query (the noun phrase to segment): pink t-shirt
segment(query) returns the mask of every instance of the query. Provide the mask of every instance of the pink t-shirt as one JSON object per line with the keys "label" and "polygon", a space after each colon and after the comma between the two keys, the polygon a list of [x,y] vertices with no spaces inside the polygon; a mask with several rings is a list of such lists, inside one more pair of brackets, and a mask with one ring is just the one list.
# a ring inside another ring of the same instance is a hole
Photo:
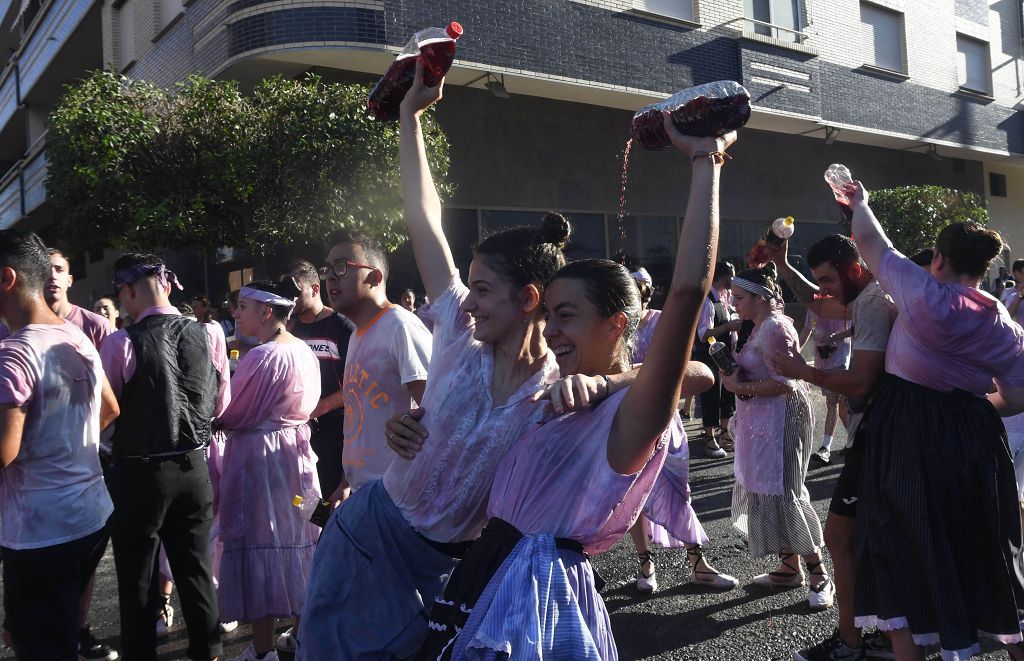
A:
{"label": "pink t-shirt", "polygon": [[[95,348],[99,349],[104,339],[112,333],[108,320],[101,316],[72,304],[70,313],[64,319],[73,324],[83,331],[92,342]],[[0,324],[0,340],[4,339],[10,335],[9,329],[6,324]]]}
{"label": "pink t-shirt", "polygon": [[239,362],[231,381],[232,398],[229,405],[218,419],[227,431],[270,431],[306,424],[321,395],[319,361],[305,343],[297,341],[288,343],[270,342],[253,347]]}
{"label": "pink t-shirt", "polygon": [[886,371],[914,383],[943,392],[961,389],[983,397],[989,392],[993,377],[1008,386],[1024,386],[1024,330],[1010,319],[1005,307],[987,292],[958,284],[942,283],[891,247],[882,256],[876,275],[882,287],[892,298],[899,312],[886,349]]}
{"label": "pink t-shirt", "polygon": [[[100,353],[103,367],[114,394],[119,398],[124,386],[135,374],[136,364],[134,348],[126,330],[122,329],[110,335],[101,348]],[[220,383],[214,415],[218,418],[230,402],[231,395],[230,382],[231,378],[225,340],[222,329],[215,323],[208,323],[204,325],[209,337],[211,361],[219,375]],[[155,314],[180,315],[179,311],[171,306],[156,306],[145,310],[135,321],[140,321],[146,317]]]}
{"label": "pink t-shirt", "polygon": [[103,375],[98,354],[90,339],[71,322],[60,325],[35,324],[26,326],[0,343],[0,403],[27,408],[20,449],[14,461],[2,471],[0,482],[0,546],[15,549],[31,549],[52,546],[79,539],[102,528],[113,509],[102,475],[98,454],[100,432],[99,421]]}
{"label": "pink t-shirt", "polygon": [[550,350],[536,372],[505,402],[497,405],[490,398],[494,361],[493,347],[473,339],[475,325],[471,316],[460,309],[469,292],[456,274],[446,290],[422,313],[434,323],[432,364],[423,404],[426,411],[421,423],[431,434],[414,460],[396,457],[384,475],[384,487],[411,526],[426,537],[443,543],[476,539],[487,522],[486,503],[499,462],[524,431],[543,417],[544,404],[530,402],[530,396],[558,378],[558,366]]}
{"label": "pink t-shirt", "polygon": [[345,406],[343,464],[346,478],[353,490],[382,477],[395,455],[387,445],[385,423],[395,412],[408,410],[415,404],[406,384],[426,380],[431,358],[431,335],[417,316],[400,306],[392,306],[384,309],[372,320],[354,332],[350,338],[345,359],[345,371],[342,385]]}
{"label": "pink t-shirt", "polygon": [[606,551],[625,534],[638,518],[664,464],[667,448],[673,444],[678,445],[685,437],[680,419],[676,415],[661,437],[654,452],[642,469],[630,475],[619,474],[610,467],[607,460],[607,445],[613,421],[628,388],[613,395],[592,409],[564,415],[547,423],[535,426],[520,439],[499,465],[494,481],[487,510],[488,516],[505,520],[525,535],[550,534],[555,537],[577,540],[591,556]]}
{"label": "pink t-shirt", "polygon": [[648,309],[640,322],[637,332],[636,348],[634,352],[633,363],[642,363],[645,358],[654,334],[654,331],[661,314],[661,310],[656,310]]}

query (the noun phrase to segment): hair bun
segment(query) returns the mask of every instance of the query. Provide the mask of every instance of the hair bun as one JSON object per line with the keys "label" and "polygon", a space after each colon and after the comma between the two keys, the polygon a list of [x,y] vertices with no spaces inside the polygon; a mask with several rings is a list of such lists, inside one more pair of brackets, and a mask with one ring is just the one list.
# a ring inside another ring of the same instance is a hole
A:
{"label": "hair bun", "polygon": [[547,212],[544,217],[538,231],[538,236],[541,242],[553,244],[559,249],[563,249],[571,235],[572,227],[567,218],[560,214],[553,212]]}
{"label": "hair bun", "polygon": [[773,261],[768,261],[763,268],[768,275],[773,278],[778,278],[778,269],[776,265]]}

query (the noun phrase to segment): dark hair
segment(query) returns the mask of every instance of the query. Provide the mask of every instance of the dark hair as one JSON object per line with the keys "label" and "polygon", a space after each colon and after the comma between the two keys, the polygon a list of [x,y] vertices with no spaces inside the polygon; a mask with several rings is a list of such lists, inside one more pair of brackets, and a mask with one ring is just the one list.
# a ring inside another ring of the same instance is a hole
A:
{"label": "dark hair", "polygon": [[539,227],[515,227],[490,235],[474,247],[474,256],[482,258],[490,267],[512,283],[514,292],[530,284],[544,285],[566,264],[563,250],[570,237],[572,228],[568,220],[560,214],[549,212],[544,217]]}
{"label": "dark hair", "polygon": [[648,307],[653,297],[654,289],[649,283],[634,279],[643,309]]}
{"label": "dark hair", "polygon": [[586,299],[595,306],[601,318],[608,318],[619,312],[623,312],[628,319],[621,337],[628,353],[624,358],[628,361],[635,349],[636,335],[640,320],[641,304],[639,292],[629,271],[622,265],[606,259],[582,259],[568,264],[560,269],[548,283],[561,279],[574,279],[583,283]]}
{"label": "dark hair", "polygon": [[924,248],[914,253],[909,259],[915,264],[924,268],[929,268],[933,258],[934,252],[932,248]]}
{"label": "dark hair", "polygon": [[816,242],[808,249],[806,257],[808,266],[813,269],[827,263],[834,267],[838,271],[842,271],[848,266],[861,263],[861,256],[855,243],[851,238],[840,234],[833,234],[825,237]]}
{"label": "dark hair", "polygon": [[385,281],[388,277],[389,271],[389,263],[385,252],[380,242],[364,234],[346,231],[336,233],[332,236],[329,245],[332,247],[339,244],[349,244],[361,246],[368,265],[373,266],[380,270]]}
{"label": "dark hair", "polygon": [[142,265],[161,265],[165,264],[163,259],[153,254],[131,253],[127,253],[117,258],[113,265],[114,272],[130,269]]}
{"label": "dark hair", "polygon": [[194,310],[189,304],[185,303],[181,303],[176,306],[178,312],[184,316],[190,316],[198,318],[195,314]]}
{"label": "dark hair", "polygon": [[320,279],[318,269],[310,262],[304,259],[296,259],[289,263],[288,267],[282,277],[289,276],[293,277],[297,283],[308,285],[319,285]]}
{"label": "dark hair", "polygon": [[70,269],[71,263],[70,259],[66,253],[62,250],[58,248],[51,247],[47,248],[47,257],[51,257],[55,255],[59,255],[68,265],[69,271]]}
{"label": "dark hair", "polygon": [[730,261],[720,261],[715,266],[712,281],[718,281],[726,277],[735,277],[735,267]]}
{"label": "dark hair", "polygon": [[47,248],[36,234],[22,229],[0,230],[0,265],[8,267],[15,271],[22,290],[28,293],[39,293],[49,278],[51,269]]}
{"label": "dark hair", "polygon": [[[294,299],[299,296],[300,290],[294,279],[287,276],[278,281],[263,280],[259,281],[252,281],[243,286],[251,289],[255,289],[277,295],[287,299]],[[282,305],[266,304],[272,309],[274,317],[279,321],[283,321],[287,320],[293,308],[289,306]]]}
{"label": "dark hair", "polygon": [[987,272],[993,259],[1003,250],[1004,246],[1001,236],[994,230],[985,227],[975,222],[957,222],[949,225],[941,230],[936,241],[936,250],[949,260],[952,270],[957,274],[980,278]]}
{"label": "dark hair", "polygon": [[782,291],[779,284],[777,268],[774,262],[768,262],[764,267],[747,270],[737,275],[736,278],[745,280],[764,287],[771,293],[774,299],[781,302],[783,299]]}
{"label": "dark hair", "polygon": [[1024,259],[1016,259],[1012,264],[1012,271],[1016,272],[1019,271],[1024,271]]}

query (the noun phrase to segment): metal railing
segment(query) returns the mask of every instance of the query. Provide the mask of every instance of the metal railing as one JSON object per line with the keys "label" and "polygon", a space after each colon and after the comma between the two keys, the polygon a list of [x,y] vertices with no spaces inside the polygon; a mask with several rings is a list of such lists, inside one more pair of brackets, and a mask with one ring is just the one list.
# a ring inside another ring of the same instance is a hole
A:
{"label": "metal railing", "polygon": [[744,31],[784,41],[802,44],[809,38],[809,35],[797,29],[762,21],[744,16],[734,20],[741,22]]}

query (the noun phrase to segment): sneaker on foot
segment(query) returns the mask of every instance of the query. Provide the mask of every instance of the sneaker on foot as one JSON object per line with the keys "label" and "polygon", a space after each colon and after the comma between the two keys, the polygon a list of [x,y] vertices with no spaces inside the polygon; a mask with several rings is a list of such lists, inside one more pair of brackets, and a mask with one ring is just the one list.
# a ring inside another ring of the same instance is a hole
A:
{"label": "sneaker on foot", "polygon": [[835,588],[834,584],[830,578],[826,577],[823,582],[817,585],[811,585],[809,593],[809,605],[812,610],[824,610],[832,607],[835,595]]}
{"label": "sneaker on foot", "polygon": [[253,645],[250,642],[250,644],[241,655],[227,660],[228,661],[279,661],[279,657],[276,650],[272,650],[265,654],[262,658],[258,656]]}
{"label": "sneaker on foot", "polygon": [[79,648],[78,653],[80,661],[113,661],[119,658],[118,652],[109,646],[99,642],[92,634],[88,626],[80,631],[79,636]]}
{"label": "sneaker on foot", "polygon": [[862,643],[867,658],[884,659],[892,660],[896,658],[893,650],[891,640],[879,631],[862,633]]}
{"label": "sneaker on foot", "polygon": [[296,650],[296,639],[294,635],[294,628],[291,627],[277,638],[275,646],[277,650],[294,654]]}
{"label": "sneaker on foot", "polygon": [[638,569],[638,573],[636,583],[636,587],[639,592],[647,594],[653,593],[656,591],[658,586],[656,574],[656,570],[651,572],[650,576],[644,576],[642,569]]}
{"label": "sneaker on foot", "polygon": [[829,449],[823,447],[811,455],[813,459],[827,466],[830,463],[831,453]]}
{"label": "sneaker on foot", "polygon": [[160,612],[156,624],[156,636],[158,640],[166,638],[168,636],[173,625],[174,617],[174,609],[169,603],[165,603]]}
{"label": "sneaker on foot", "polygon": [[234,621],[228,622],[223,622],[219,623],[219,628],[222,633],[229,633],[235,631],[238,627],[238,620]]}
{"label": "sneaker on foot", "polygon": [[863,648],[852,648],[846,645],[841,638],[837,628],[833,636],[813,646],[794,653],[793,661],[861,661],[866,658]]}

